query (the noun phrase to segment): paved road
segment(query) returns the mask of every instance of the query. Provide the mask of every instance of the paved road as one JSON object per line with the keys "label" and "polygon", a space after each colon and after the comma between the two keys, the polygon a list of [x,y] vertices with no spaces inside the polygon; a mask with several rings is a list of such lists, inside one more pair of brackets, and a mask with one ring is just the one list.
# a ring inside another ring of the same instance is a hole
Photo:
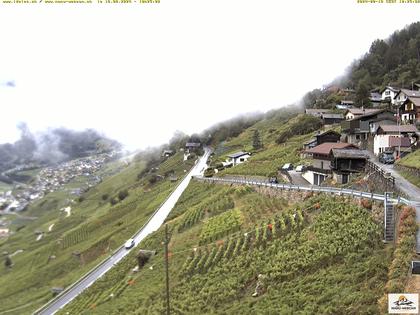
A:
{"label": "paved road", "polygon": [[412,200],[420,202],[420,188],[416,186],[411,183],[398,173],[399,172],[395,169],[394,164],[384,164],[379,162],[376,156],[375,157],[371,151],[370,154],[370,161],[372,162],[387,172],[391,173],[391,175],[395,177],[395,184],[398,188],[401,191],[407,195]]}
{"label": "paved road", "polygon": [[310,183],[303,177],[301,172],[297,172],[296,170],[290,170],[288,172],[292,180],[291,183],[295,185],[310,185]]}
{"label": "paved road", "polygon": [[[132,249],[128,250],[122,247],[107,259],[97,268],[93,270],[83,277],[81,281],[77,282],[67,290],[39,310],[34,313],[36,314],[49,315],[55,313],[62,308],[93,283],[115,265],[118,262],[129,253]],[[204,156],[199,159],[197,163],[162,205],[152,216],[144,227],[133,237],[137,246],[146,236],[155,231],[160,227],[188,185],[193,175],[202,175],[206,166],[207,159],[211,152],[209,149],[206,149]]]}
{"label": "paved road", "polygon": [[[375,157],[371,151],[370,154],[370,161],[374,163],[395,177],[395,184],[399,190],[406,194],[412,200],[412,204],[416,209],[416,220],[419,225],[420,223],[420,188],[416,186],[411,183],[398,173],[398,172],[395,168],[394,164],[383,164],[379,162],[376,156]],[[418,229],[416,237],[416,252],[420,254],[420,229]]]}

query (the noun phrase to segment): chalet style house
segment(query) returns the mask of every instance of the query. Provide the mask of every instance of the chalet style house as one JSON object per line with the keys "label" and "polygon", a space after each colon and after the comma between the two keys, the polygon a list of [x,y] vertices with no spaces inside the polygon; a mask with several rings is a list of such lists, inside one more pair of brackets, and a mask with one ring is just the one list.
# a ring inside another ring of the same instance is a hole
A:
{"label": "chalet style house", "polygon": [[402,156],[407,153],[412,152],[412,149],[417,145],[418,137],[419,139],[418,131],[415,125],[380,125],[378,128],[374,137],[374,144],[373,151],[375,155],[377,155],[385,151],[393,151],[396,156]]}
{"label": "chalet style house", "polygon": [[409,98],[415,99],[415,98],[419,99],[420,97],[420,91],[417,91],[405,89],[401,89],[395,96],[394,103],[396,106],[400,106],[402,104]]}
{"label": "chalet style house", "polygon": [[249,152],[239,152],[229,155],[227,160],[226,163],[231,165],[234,166],[246,162],[249,158],[251,156]]}
{"label": "chalet style house", "polygon": [[381,110],[377,109],[366,109],[362,107],[363,108],[356,108],[348,109],[345,113],[345,118],[346,120],[350,120],[366,115],[375,113]]}
{"label": "chalet style house", "polygon": [[386,87],[380,91],[382,97],[382,101],[385,102],[392,103],[390,104],[395,104],[395,98],[396,94],[400,91],[400,89],[390,86],[388,86]]}
{"label": "chalet style house", "polygon": [[305,151],[307,154],[312,157],[312,163],[302,175],[308,182],[314,185],[321,185],[326,178],[331,177],[339,183],[347,183],[351,174],[363,171],[368,158],[368,154],[365,150],[361,150],[353,144],[340,142],[326,142]]}
{"label": "chalet style house", "polygon": [[352,119],[344,121],[341,124],[342,131],[344,135],[344,140],[349,143],[355,144],[361,148],[367,148],[367,143],[369,136],[375,134],[377,129],[380,124],[385,125],[396,125],[396,118],[394,112],[389,110],[383,109],[379,110],[370,111],[364,115],[358,116]]}
{"label": "chalet style house", "polygon": [[401,118],[401,123],[404,124],[420,124],[420,97],[407,97],[405,101],[399,106],[398,111],[399,114]]}
{"label": "chalet style house", "polygon": [[367,160],[369,159],[369,155],[367,151],[358,149],[344,148],[346,149],[332,149],[332,154],[331,167],[333,175],[333,178],[337,183],[342,184],[348,183],[351,175],[355,173],[359,173],[364,171],[366,166]]}
{"label": "chalet style house", "polygon": [[371,92],[369,98],[370,101],[374,108],[382,104],[382,95],[380,93],[376,92]]}
{"label": "chalet style house", "polygon": [[330,125],[334,124],[339,123],[344,120],[344,116],[342,114],[332,113],[323,113],[321,116],[322,124],[325,125]]}
{"label": "chalet style house", "polygon": [[321,133],[319,131],[315,136],[305,143],[303,149],[307,150],[323,143],[328,142],[332,142],[330,143],[336,142],[340,142],[341,134],[332,130],[331,130],[326,131]]}

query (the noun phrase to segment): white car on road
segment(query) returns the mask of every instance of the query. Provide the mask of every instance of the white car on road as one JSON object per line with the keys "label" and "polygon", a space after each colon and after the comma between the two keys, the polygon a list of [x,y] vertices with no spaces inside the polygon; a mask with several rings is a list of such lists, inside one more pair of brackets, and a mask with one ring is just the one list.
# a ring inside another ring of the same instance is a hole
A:
{"label": "white car on road", "polygon": [[132,248],[135,244],[135,243],[134,239],[130,238],[132,239],[127,240],[124,245],[125,248],[128,249]]}

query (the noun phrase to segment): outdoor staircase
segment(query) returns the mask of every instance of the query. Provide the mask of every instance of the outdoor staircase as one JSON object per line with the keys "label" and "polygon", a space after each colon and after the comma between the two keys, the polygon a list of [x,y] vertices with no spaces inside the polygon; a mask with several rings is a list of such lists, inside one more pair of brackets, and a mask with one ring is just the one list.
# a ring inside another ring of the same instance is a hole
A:
{"label": "outdoor staircase", "polygon": [[394,206],[389,200],[389,193],[385,193],[384,208],[385,209],[384,214],[385,220],[384,241],[387,242],[393,242],[395,238],[395,215]]}

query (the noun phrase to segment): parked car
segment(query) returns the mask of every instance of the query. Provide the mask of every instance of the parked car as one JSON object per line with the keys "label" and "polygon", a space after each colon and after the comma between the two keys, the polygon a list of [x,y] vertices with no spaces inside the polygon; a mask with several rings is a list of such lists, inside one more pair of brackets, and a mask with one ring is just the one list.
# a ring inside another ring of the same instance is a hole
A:
{"label": "parked car", "polygon": [[306,167],[303,165],[298,165],[295,170],[297,171],[295,172],[301,172],[305,171]]}
{"label": "parked car", "polygon": [[269,183],[271,183],[278,184],[278,181],[277,177],[273,176],[275,177],[270,177],[269,179]]}
{"label": "parked car", "polygon": [[394,156],[392,152],[382,152],[384,153],[380,153],[379,158],[379,162],[386,164],[392,164],[396,161],[395,160]]}
{"label": "parked car", "polygon": [[289,170],[293,170],[294,167],[293,164],[289,163],[287,163],[283,165],[282,170],[288,171]]}
{"label": "parked car", "polygon": [[135,243],[134,239],[130,238],[132,239],[127,240],[124,245],[125,248],[128,249],[132,248],[135,244]]}

